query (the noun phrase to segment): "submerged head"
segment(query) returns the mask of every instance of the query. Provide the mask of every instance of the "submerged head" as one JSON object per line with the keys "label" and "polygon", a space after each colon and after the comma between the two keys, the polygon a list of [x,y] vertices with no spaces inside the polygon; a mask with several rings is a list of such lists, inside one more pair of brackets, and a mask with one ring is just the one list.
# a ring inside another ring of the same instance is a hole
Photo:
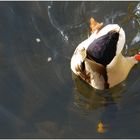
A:
{"label": "submerged head", "polygon": [[125,42],[125,34],[122,28],[120,27],[116,24],[110,24],[101,29],[97,34],[95,39],[91,42],[87,48],[87,57],[90,59],[92,59],[98,63],[99,63],[106,66],[107,65],[110,63],[117,54],[121,53],[122,50]]}

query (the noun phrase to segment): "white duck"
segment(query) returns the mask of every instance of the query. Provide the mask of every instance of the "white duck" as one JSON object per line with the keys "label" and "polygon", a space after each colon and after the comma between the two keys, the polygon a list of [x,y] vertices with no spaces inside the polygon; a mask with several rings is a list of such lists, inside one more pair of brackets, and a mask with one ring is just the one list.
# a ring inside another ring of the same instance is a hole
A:
{"label": "white duck", "polygon": [[124,31],[119,25],[115,24],[110,24],[101,29],[102,23],[100,24],[97,22],[92,18],[91,19],[91,25],[92,33],[88,39],[79,44],[74,53],[71,59],[71,68],[74,73],[75,74],[80,77],[96,89],[102,90],[110,88],[118,84],[126,79],[132,67],[138,62],[136,58],[140,58],[139,56],[133,57],[124,57],[121,52],[122,52],[125,42],[125,33]]}

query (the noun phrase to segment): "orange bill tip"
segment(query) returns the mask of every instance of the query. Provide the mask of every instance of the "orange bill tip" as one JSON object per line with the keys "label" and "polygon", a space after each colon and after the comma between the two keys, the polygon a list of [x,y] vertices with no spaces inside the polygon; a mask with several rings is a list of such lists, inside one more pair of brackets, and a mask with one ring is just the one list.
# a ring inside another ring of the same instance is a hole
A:
{"label": "orange bill tip", "polygon": [[140,61],[140,54],[137,54],[133,57],[138,61]]}

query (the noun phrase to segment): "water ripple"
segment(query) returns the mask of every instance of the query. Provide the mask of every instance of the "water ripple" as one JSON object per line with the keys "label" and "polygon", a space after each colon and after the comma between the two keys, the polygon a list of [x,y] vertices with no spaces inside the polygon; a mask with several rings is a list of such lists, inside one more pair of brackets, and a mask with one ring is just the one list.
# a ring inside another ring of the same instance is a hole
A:
{"label": "water ripple", "polygon": [[48,13],[49,19],[54,28],[56,28],[58,30],[62,37],[66,42],[68,41],[68,37],[64,32],[64,31],[57,23],[57,22],[53,17],[51,13],[51,8],[52,8],[49,4],[48,9]]}

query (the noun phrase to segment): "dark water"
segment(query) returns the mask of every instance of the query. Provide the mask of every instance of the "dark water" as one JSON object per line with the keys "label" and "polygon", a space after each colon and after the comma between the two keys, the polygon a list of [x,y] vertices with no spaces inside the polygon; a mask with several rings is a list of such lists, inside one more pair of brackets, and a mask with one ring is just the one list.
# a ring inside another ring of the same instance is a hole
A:
{"label": "dark water", "polygon": [[[105,24],[112,23],[117,23],[121,25],[126,32],[127,41],[125,45],[128,51],[124,51],[124,54],[131,55],[139,51],[140,45],[140,2],[80,2],[35,2],[0,2],[0,138],[140,138],[140,64],[134,67],[126,81],[115,87],[107,91],[96,91],[77,78],[74,82],[70,68],[70,60],[74,50],[79,43],[87,38],[89,31],[89,19],[93,16],[96,20]],[[101,120],[105,128],[105,132],[100,134],[97,127]]]}

